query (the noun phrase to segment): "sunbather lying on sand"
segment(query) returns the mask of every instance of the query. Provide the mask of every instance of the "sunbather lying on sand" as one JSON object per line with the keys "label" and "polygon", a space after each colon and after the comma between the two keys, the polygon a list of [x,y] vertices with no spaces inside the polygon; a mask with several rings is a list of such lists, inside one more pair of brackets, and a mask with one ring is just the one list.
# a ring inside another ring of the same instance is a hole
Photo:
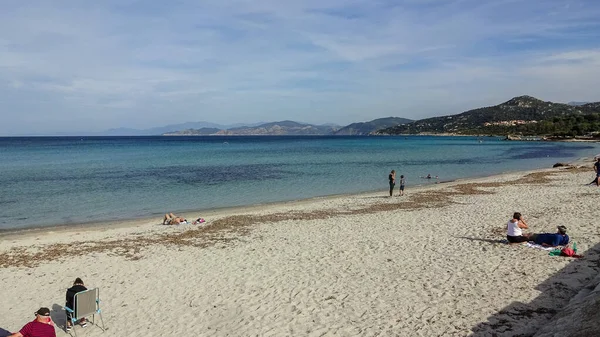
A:
{"label": "sunbather lying on sand", "polygon": [[557,233],[544,233],[532,234],[528,236],[529,240],[534,242],[537,244],[547,247],[563,246],[569,244],[569,237],[566,233],[567,228],[564,226],[557,226]]}
{"label": "sunbather lying on sand", "polygon": [[167,213],[169,214],[165,214],[163,221],[163,225],[177,225],[183,223],[187,223],[187,221],[184,217],[176,216],[172,213]]}

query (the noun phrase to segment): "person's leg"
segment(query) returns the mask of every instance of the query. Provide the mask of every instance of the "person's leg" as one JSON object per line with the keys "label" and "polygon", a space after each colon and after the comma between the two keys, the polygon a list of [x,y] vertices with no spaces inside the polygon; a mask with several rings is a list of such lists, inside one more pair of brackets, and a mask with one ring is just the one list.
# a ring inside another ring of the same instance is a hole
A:
{"label": "person's leg", "polygon": [[391,198],[393,195],[394,184],[390,183],[390,190],[389,192]]}
{"label": "person's leg", "polygon": [[168,213],[167,215],[166,213],[163,219],[163,225],[167,224],[169,219],[168,217]]}
{"label": "person's leg", "polygon": [[66,330],[70,330],[71,328],[71,314],[66,310],[65,309],[66,317],[66,321],[65,328]]}

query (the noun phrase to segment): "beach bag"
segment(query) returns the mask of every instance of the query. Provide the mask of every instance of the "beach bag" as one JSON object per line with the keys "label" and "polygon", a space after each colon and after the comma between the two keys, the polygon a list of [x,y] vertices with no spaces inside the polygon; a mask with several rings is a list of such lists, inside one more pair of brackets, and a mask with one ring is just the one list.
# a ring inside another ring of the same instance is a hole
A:
{"label": "beach bag", "polygon": [[571,243],[573,244],[569,244],[560,250],[560,256],[570,257],[579,258],[584,257],[581,255],[577,255],[577,246],[575,242]]}
{"label": "beach bag", "polygon": [[567,246],[568,247],[564,247],[561,251],[560,256],[564,256],[571,257],[575,255],[575,251],[571,248]]}

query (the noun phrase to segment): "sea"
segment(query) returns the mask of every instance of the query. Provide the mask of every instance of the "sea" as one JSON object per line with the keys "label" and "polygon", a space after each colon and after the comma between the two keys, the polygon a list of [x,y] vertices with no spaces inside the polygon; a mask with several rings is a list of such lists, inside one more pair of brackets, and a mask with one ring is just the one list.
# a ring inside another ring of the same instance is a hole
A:
{"label": "sea", "polygon": [[[386,136],[378,137],[356,136],[204,136],[182,137],[149,136],[145,137],[9,137],[0,140],[0,231],[56,226],[72,226],[83,224],[147,218],[156,218],[158,223],[166,212],[193,212],[200,216],[208,210],[295,200],[332,195],[378,191],[385,195],[388,188],[388,175],[392,169],[406,177],[407,194],[412,186],[472,177],[479,177],[515,171],[550,167],[557,162],[566,162],[600,153],[600,145],[595,143],[542,142],[507,141],[494,137]],[[439,179],[423,179],[428,173]]]}

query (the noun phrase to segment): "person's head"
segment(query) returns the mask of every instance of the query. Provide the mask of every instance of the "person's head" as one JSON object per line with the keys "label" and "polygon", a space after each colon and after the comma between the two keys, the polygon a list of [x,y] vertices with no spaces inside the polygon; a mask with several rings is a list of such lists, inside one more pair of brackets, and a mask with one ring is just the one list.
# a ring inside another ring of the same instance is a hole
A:
{"label": "person's head", "polygon": [[521,220],[522,216],[521,213],[517,212],[515,212],[513,216],[513,218],[517,220]]}
{"label": "person's head", "polygon": [[395,170],[391,170],[392,175],[394,172],[395,174]]}
{"label": "person's head", "polygon": [[404,178],[404,175],[399,176],[402,178]]}
{"label": "person's head", "polygon": [[567,229],[565,226],[561,225],[562,226],[557,226],[558,232],[558,233],[562,235],[566,235]]}
{"label": "person's head", "polygon": [[78,279],[77,277],[73,283],[73,285],[84,285],[84,283],[81,278],[78,277]]}
{"label": "person's head", "polygon": [[49,309],[45,307],[41,307],[41,308],[37,310],[34,314],[35,314],[37,320],[41,322],[46,322],[50,321],[50,311]]}

